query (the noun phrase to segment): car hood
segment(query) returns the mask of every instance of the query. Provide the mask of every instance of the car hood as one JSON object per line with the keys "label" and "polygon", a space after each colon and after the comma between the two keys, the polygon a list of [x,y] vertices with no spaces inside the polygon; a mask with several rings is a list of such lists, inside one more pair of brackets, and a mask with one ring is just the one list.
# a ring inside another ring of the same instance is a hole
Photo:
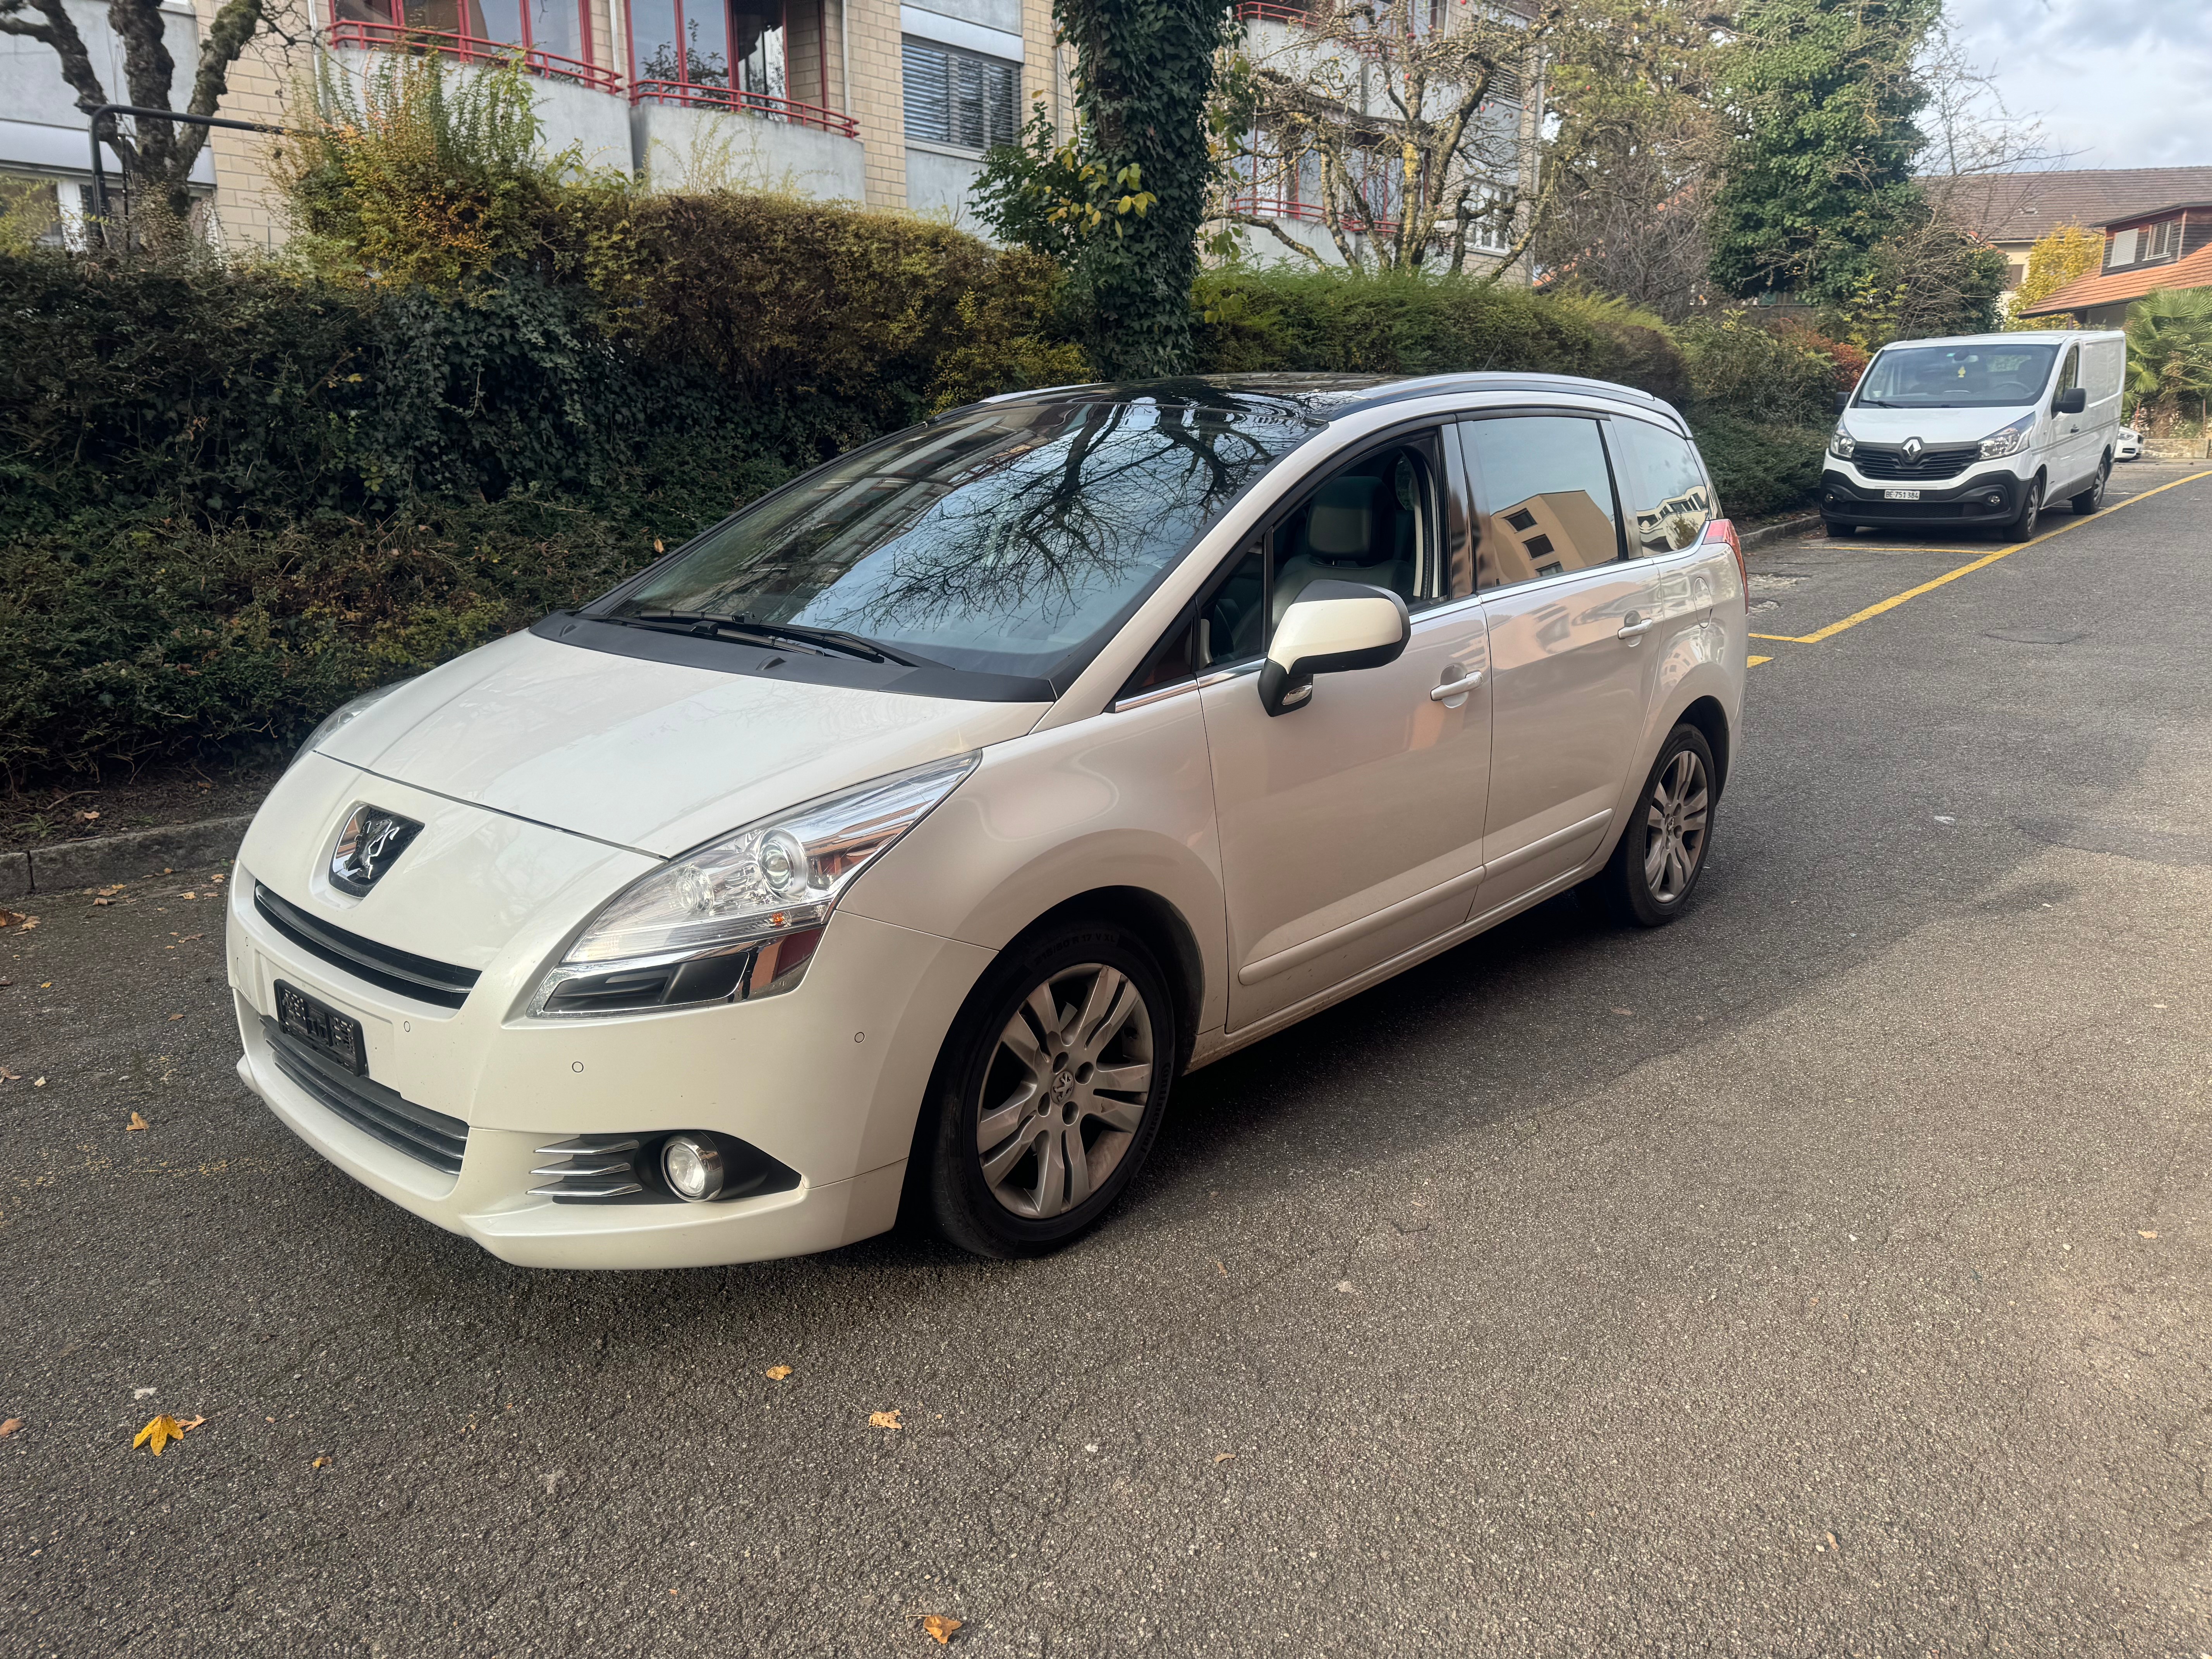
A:
{"label": "car hood", "polygon": [[399,688],[320,742],[318,752],[415,787],[665,858],[784,807],[924,762],[972,750],[1028,732],[1049,705],[963,701],[782,681],[611,654],[520,633],[480,649]]}
{"label": "car hood", "polygon": [[1953,447],[1980,441],[2036,410],[2037,404],[2008,408],[1938,409],[1884,409],[1854,406],[1842,417],[1841,425],[1857,441],[1895,446],[1916,435],[1930,447]]}

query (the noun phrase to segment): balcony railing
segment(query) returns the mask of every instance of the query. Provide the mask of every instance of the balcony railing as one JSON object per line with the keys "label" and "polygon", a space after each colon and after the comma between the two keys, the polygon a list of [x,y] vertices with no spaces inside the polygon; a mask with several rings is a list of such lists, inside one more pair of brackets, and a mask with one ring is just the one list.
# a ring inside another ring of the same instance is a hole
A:
{"label": "balcony railing", "polygon": [[1309,14],[1304,8],[1279,3],[1273,0],[1242,0],[1233,9],[1233,19],[1239,23],[1261,22],[1275,22],[1295,27],[1304,27],[1309,22]]}
{"label": "balcony railing", "polygon": [[465,63],[497,63],[516,58],[527,73],[617,94],[623,90],[622,78],[610,68],[550,52],[538,47],[494,41],[462,33],[368,21],[344,20],[330,25],[328,45],[339,48],[434,52]]}
{"label": "balcony railing", "polygon": [[848,137],[858,137],[859,125],[854,118],[841,112],[775,96],[733,88],[659,80],[639,80],[632,82],[629,93],[633,104],[649,102],[741,112],[762,118],[810,126]]}
{"label": "balcony railing", "polygon": [[[1233,198],[1226,204],[1229,212],[1260,218],[1278,218],[1318,224],[1325,222],[1322,209],[1317,204],[1277,197],[1247,194]],[[1367,228],[1346,215],[1340,222],[1344,229],[1351,234],[1368,234]],[[1395,234],[1398,228],[1395,221],[1377,219],[1373,229],[1375,234],[1387,236]]]}

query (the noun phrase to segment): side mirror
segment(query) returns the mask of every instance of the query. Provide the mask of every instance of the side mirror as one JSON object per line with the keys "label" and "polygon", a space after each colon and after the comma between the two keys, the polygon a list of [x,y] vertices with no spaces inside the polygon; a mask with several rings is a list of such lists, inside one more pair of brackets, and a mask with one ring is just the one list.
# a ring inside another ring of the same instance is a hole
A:
{"label": "side mirror", "polygon": [[1364,584],[1325,580],[1310,582],[1286,610],[1277,626],[1258,682],[1263,708],[1272,718],[1291,711],[1310,700],[1313,674],[1382,666],[1398,659],[1410,640],[1410,615],[1402,598],[1386,589]]}
{"label": "side mirror", "polygon": [[1840,416],[1847,411],[1851,394],[1848,392],[1839,391],[1833,395],[1834,413]]}
{"label": "side mirror", "polygon": [[2054,412],[2063,415],[2074,415],[2084,412],[2087,405],[2086,388],[2076,386],[2062,392],[2054,404]]}

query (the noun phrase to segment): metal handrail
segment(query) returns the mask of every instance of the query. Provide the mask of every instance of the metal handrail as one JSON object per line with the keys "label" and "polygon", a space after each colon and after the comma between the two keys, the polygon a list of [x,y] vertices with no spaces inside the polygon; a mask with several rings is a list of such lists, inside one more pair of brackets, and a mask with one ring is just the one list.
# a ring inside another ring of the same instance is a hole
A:
{"label": "metal handrail", "polygon": [[741,89],[664,80],[635,80],[629,86],[631,103],[652,102],[740,111],[758,116],[811,126],[849,137],[858,137],[860,125],[855,118],[841,112],[781,97]]}
{"label": "metal handrail", "polygon": [[432,50],[465,63],[518,60],[525,71],[549,79],[568,82],[617,95],[623,91],[623,79],[610,68],[519,43],[495,41],[461,33],[359,20],[343,20],[330,25],[326,40],[331,46],[383,50]]}
{"label": "metal handrail", "polygon": [[[99,128],[103,118],[118,115],[196,125],[204,127],[282,134],[288,131],[281,127],[224,118],[200,116],[180,112],[108,103],[96,107],[89,114],[90,161],[95,217],[104,221],[108,217],[105,168],[100,152],[102,142]],[[124,159],[120,148],[117,151],[119,164]]]}
{"label": "metal handrail", "polygon": [[[1324,211],[1319,205],[1286,198],[1249,194],[1233,198],[1225,204],[1228,211],[1258,217],[1284,218],[1305,222],[1325,223]],[[1341,220],[1341,228],[1349,234],[1360,235],[1371,234],[1391,235],[1400,228],[1395,221],[1377,220],[1371,228],[1346,217]]]}

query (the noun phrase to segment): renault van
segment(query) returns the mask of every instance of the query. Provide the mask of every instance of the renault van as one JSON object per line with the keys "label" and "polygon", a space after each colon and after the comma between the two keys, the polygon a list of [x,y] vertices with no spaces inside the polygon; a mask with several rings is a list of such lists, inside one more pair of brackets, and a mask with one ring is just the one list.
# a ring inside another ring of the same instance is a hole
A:
{"label": "renault van", "polygon": [[1981,526],[2014,542],[2032,537],[2045,506],[2063,500],[2077,514],[2093,514],[2101,505],[2119,440],[2126,337],[2119,331],[2051,331],[1993,334],[1895,343],[1882,349],[1869,364],[1854,392],[1838,402],[1841,418],[1830,441],[1821,487],[1821,514],[1830,535],[1850,535],[1859,526]]}
{"label": "renault van", "polygon": [[1685,424],[1666,404],[1626,387],[1566,378],[1494,374],[1407,380],[1243,376],[1034,392],[954,410],[805,473],[595,600],[338,710],[310,738],[252,823],[229,891],[228,951],[246,1085],[320,1154],[385,1197],[515,1263],[568,1267],[677,1267],[788,1255],[866,1237],[907,1214],[978,1253],[1020,1256],[1061,1245],[1096,1224],[1143,1166],[1176,1079],[1581,884],[1648,927],[1680,915],[1709,861],[1718,803],[1740,750],[1747,628],[1741,556]]}

